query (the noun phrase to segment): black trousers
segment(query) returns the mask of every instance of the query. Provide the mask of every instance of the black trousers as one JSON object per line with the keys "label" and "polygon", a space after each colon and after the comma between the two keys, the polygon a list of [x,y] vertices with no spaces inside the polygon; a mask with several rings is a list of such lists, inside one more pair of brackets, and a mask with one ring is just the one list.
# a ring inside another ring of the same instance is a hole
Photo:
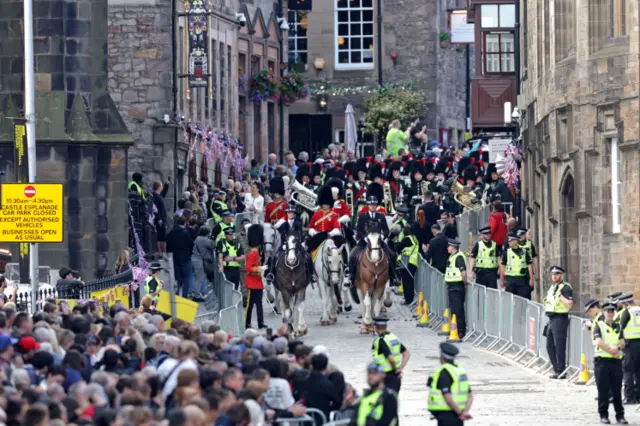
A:
{"label": "black trousers", "polygon": [[224,267],[224,272],[226,279],[234,284],[234,289],[237,290],[239,289],[240,277],[240,268],[238,267]]}
{"label": "black trousers", "polygon": [[[367,245],[364,239],[360,239],[358,243],[353,250],[349,258],[349,268],[351,280],[352,285],[354,282],[356,277],[357,263],[357,259],[359,255],[362,251],[366,249]],[[395,268],[397,260],[397,255],[387,244],[383,242],[382,247],[385,253],[389,254],[389,280],[392,285],[396,277]]]}
{"label": "black trousers", "polygon": [[598,412],[601,418],[608,417],[608,411],[610,394],[613,399],[613,403],[616,415],[616,419],[624,418],[624,410],[621,393],[623,375],[622,368],[622,361],[611,358],[595,358],[594,365],[595,376],[598,393]]}
{"label": "black trousers", "polygon": [[640,339],[625,340],[624,356],[622,362],[623,366],[624,382],[625,388],[624,395],[626,400],[640,400]]}
{"label": "black trousers", "polygon": [[465,295],[466,291],[463,282],[449,282],[451,283],[446,283],[447,287],[449,306],[451,312],[451,316],[456,315],[459,337],[462,338],[466,333],[465,299]]}
{"label": "black trousers", "polygon": [[554,372],[559,375],[566,369],[566,353],[567,337],[569,322],[568,314],[551,314],[547,329],[546,341],[546,345],[549,358],[553,366]]}
{"label": "black trousers", "polygon": [[436,418],[438,426],[460,426],[465,423],[461,420],[460,420],[458,415],[452,411],[444,411],[433,414]]}
{"label": "black trousers", "polygon": [[263,294],[263,290],[248,289],[247,293],[248,300],[246,308],[245,321],[245,328],[251,328],[251,320],[253,308],[254,304],[256,306],[258,321],[258,327],[264,326],[264,318],[262,300]]}
{"label": "black trousers", "polygon": [[402,281],[403,287],[405,303],[408,304],[412,303],[415,295],[414,278],[417,270],[416,266],[412,264],[408,264],[408,270],[404,268],[400,270],[401,274]]}
{"label": "black trousers", "polygon": [[397,374],[393,372],[390,372],[385,374],[384,382],[385,386],[393,390],[397,393],[401,392],[400,391],[401,385],[401,378]]}
{"label": "black trousers", "polygon": [[506,276],[506,291],[513,294],[524,298],[530,300],[531,298],[531,289],[528,283],[529,282],[526,276],[525,277],[511,276]]}
{"label": "black trousers", "polygon": [[498,269],[480,268],[476,268],[475,273],[476,277],[475,282],[488,288],[497,289]]}

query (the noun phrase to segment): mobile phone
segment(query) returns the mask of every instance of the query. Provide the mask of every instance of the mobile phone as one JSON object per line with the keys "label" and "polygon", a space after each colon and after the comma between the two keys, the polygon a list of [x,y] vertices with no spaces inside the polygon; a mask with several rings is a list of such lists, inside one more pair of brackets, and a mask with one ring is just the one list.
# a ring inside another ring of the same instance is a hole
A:
{"label": "mobile phone", "polygon": [[270,340],[273,336],[273,332],[272,328],[267,328],[266,333],[267,339],[269,339]]}

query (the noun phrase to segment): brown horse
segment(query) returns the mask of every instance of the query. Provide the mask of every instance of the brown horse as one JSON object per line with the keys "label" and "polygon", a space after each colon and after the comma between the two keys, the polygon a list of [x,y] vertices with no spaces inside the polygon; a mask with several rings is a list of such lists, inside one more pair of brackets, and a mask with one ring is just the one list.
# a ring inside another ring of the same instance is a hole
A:
{"label": "brown horse", "polygon": [[[361,303],[363,324],[360,331],[361,334],[373,333],[372,316],[372,305],[373,307],[373,315],[377,316],[381,313],[383,299],[386,287],[389,280],[389,255],[383,250],[382,241],[382,237],[380,233],[369,233],[367,237],[367,247],[360,255],[355,283]],[[390,299],[386,304],[390,303]]]}

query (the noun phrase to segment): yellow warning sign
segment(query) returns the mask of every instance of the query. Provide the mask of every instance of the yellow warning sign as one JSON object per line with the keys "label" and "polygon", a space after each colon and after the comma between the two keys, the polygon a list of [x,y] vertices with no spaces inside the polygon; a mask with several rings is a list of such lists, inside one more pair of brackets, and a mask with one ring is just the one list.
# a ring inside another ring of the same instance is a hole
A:
{"label": "yellow warning sign", "polygon": [[0,216],[0,242],[45,243],[59,243],[64,241],[64,228],[63,207],[64,199],[63,184],[37,184],[22,183],[18,184],[2,184],[2,190]]}

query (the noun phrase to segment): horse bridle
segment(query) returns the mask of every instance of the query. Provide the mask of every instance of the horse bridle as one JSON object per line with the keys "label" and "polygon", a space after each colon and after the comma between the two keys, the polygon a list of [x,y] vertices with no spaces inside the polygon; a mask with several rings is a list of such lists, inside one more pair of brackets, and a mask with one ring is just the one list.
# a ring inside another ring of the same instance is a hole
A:
{"label": "horse bridle", "polygon": [[[329,283],[328,283],[330,286],[331,277],[335,274],[337,274],[339,279],[342,269],[339,265],[337,270],[334,270],[330,269],[330,266],[328,260],[328,252],[327,255],[323,257],[323,269],[328,275],[328,279]],[[340,266],[342,263],[342,256],[340,253]]]}
{"label": "horse bridle", "polygon": [[[382,239],[380,235],[380,246],[375,248],[371,247],[371,244],[369,239],[367,242],[367,248],[366,253],[367,259],[371,262],[376,266],[381,262],[384,257],[383,252]],[[371,252],[372,253],[376,251],[380,251],[380,260],[376,262],[374,262],[371,258],[369,253]]]}
{"label": "horse bridle", "polygon": [[[288,248],[289,241],[287,237],[286,244],[285,257],[284,262],[285,266],[292,270],[298,266],[300,263],[301,254],[299,257],[299,249],[301,246],[299,243],[298,238],[294,236],[294,241],[293,248]],[[289,252],[293,252],[296,259],[295,264],[291,265],[287,262]]]}
{"label": "horse bridle", "polygon": [[267,251],[266,248],[267,246],[271,246],[272,248],[270,251],[272,254],[274,251],[273,249],[275,246],[276,238],[277,238],[276,234],[278,231],[274,229],[273,232],[273,234],[272,241],[265,241],[264,243],[265,251]]}

